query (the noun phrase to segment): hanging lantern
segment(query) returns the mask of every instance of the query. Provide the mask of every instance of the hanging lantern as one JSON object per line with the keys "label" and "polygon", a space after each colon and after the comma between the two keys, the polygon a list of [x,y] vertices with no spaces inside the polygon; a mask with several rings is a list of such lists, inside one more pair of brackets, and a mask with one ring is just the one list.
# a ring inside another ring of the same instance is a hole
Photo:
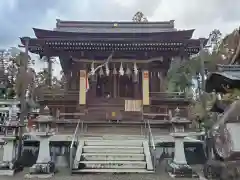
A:
{"label": "hanging lantern", "polygon": [[99,71],[99,75],[101,76],[105,75],[104,74],[102,67],[101,67]]}
{"label": "hanging lantern", "polygon": [[110,72],[108,65],[108,62],[105,66],[106,70],[106,75],[109,76]]}
{"label": "hanging lantern", "polygon": [[139,74],[138,73],[138,70],[137,65],[135,62],[134,65],[133,70],[135,75]]}
{"label": "hanging lantern", "polygon": [[115,65],[114,63],[113,75],[117,75],[118,74],[117,70],[115,66]]}
{"label": "hanging lantern", "polygon": [[95,75],[95,73],[94,62],[92,62],[91,66],[90,75]]}
{"label": "hanging lantern", "polygon": [[119,71],[120,76],[123,76],[124,75],[124,71],[122,63],[121,63]]}

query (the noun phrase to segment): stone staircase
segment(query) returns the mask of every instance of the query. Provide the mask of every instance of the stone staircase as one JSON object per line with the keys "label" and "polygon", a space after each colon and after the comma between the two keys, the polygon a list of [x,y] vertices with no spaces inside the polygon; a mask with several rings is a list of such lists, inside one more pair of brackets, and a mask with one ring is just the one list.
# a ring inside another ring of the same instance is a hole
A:
{"label": "stone staircase", "polygon": [[150,173],[154,171],[153,168],[148,142],[144,140],[122,140],[86,140],[79,143],[74,160],[72,173],[108,173],[106,172],[113,173]]}

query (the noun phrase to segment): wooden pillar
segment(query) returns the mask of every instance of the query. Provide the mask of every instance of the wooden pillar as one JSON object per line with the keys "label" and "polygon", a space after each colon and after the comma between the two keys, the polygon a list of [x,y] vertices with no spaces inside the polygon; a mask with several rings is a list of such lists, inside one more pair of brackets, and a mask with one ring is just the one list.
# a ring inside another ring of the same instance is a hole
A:
{"label": "wooden pillar", "polygon": [[117,75],[115,74],[113,74],[113,97],[116,98],[117,96]]}
{"label": "wooden pillar", "polygon": [[164,71],[160,72],[160,79],[159,77],[160,81],[160,92],[165,92],[167,88],[167,78],[164,72],[162,72]]}
{"label": "wooden pillar", "polygon": [[87,77],[86,70],[80,70],[80,76],[79,91],[79,104],[81,105],[85,105],[86,103],[86,79]]}
{"label": "wooden pillar", "polygon": [[47,57],[48,69],[48,73],[47,84],[50,88],[52,85],[52,61],[50,57]]}
{"label": "wooden pillar", "polygon": [[141,97],[140,96],[140,92],[141,90],[139,86],[139,74],[135,75],[134,73],[133,75],[133,81],[134,85],[133,83],[134,88],[133,86],[134,92],[134,98],[136,99],[140,99]]}
{"label": "wooden pillar", "polygon": [[97,87],[97,75],[95,74],[96,75],[92,75],[90,78],[90,82],[89,83],[90,87],[89,92],[89,96],[87,97],[91,96],[89,97],[96,97],[97,93],[96,91]]}
{"label": "wooden pillar", "polygon": [[156,71],[152,72],[151,81],[150,79],[151,88],[151,92],[159,92],[159,89],[161,88],[157,87],[159,83],[157,82],[159,81],[158,76],[158,72],[154,72]]}
{"label": "wooden pillar", "polygon": [[143,105],[150,105],[149,92],[149,74],[148,70],[145,70],[141,73],[143,73],[142,84],[142,95]]}

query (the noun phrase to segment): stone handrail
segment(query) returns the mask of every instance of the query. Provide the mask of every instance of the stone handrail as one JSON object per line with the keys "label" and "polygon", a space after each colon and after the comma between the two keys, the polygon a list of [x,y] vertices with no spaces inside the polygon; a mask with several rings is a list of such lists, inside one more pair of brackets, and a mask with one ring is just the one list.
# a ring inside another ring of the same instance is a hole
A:
{"label": "stone handrail", "polygon": [[156,165],[156,150],[155,143],[151,128],[150,121],[148,120],[149,121],[144,120],[145,122],[145,128],[147,123],[148,135],[148,140],[149,146],[151,150],[150,152],[151,152],[153,166],[155,171]]}
{"label": "stone handrail", "polygon": [[69,156],[70,163],[69,161],[70,165],[70,174],[72,174],[73,164],[73,157],[74,159],[73,154],[73,147],[76,140],[77,140],[78,143],[79,140],[77,134],[79,130],[79,127],[81,123],[81,122],[80,118],[75,129],[74,134],[73,134],[71,143],[70,148],[70,158]]}

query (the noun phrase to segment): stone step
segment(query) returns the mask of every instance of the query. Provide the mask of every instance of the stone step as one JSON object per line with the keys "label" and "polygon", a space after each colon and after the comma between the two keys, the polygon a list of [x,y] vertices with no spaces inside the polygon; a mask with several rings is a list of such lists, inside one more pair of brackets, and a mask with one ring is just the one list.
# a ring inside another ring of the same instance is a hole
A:
{"label": "stone step", "polygon": [[85,164],[85,169],[128,169],[126,168],[133,169],[146,169],[146,162],[142,161],[80,161],[80,163]]}
{"label": "stone step", "polygon": [[84,145],[87,146],[130,146],[139,147],[143,146],[143,142],[138,140],[123,140],[117,141],[116,139],[114,140],[99,140],[101,141],[95,140],[91,140],[85,141]]}
{"label": "stone step", "polygon": [[107,149],[106,146],[84,146],[83,149],[83,153],[110,153],[108,154],[112,153],[127,154],[139,154],[144,153],[144,151],[143,147],[136,147],[120,146],[107,146]]}
{"label": "stone step", "polygon": [[83,160],[88,161],[105,161],[103,160],[108,161],[144,161],[145,159],[145,158],[144,154],[108,154],[104,153],[102,154],[98,153],[100,154],[92,153],[83,153],[82,156]]}
{"label": "stone step", "polygon": [[143,169],[132,169],[126,168],[128,169],[85,169],[73,170],[72,172],[73,174],[82,173],[154,173],[154,171],[150,171]]}

